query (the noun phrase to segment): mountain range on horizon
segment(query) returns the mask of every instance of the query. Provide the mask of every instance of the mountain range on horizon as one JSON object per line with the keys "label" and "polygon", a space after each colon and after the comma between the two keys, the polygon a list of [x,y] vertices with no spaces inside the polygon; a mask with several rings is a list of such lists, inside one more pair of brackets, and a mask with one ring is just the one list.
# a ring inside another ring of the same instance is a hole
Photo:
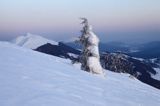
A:
{"label": "mountain range on horizon", "polygon": [[[129,44],[121,42],[114,42],[102,43],[100,42],[99,46],[100,52],[122,52],[127,54],[133,57],[143,58],[148,59],[160,57],[160,41],[152,41],[152,42],[137,44]],[[64,43],[74,48],[76,48],[80,49],[81,47],[81,46],[74,42],[68,42]]]}
{"label": "mountain range on horizon", "polygon": [[[136,77],[140,79],[139,80],[160,89],[160,87],[158,83],[160,83],[158,80],[159,80],[159,74],[160,62],[158,56],[155,61],[150,61],[153,59],[148,60],[140,58],[136,58],[129,55],[125,53],[121,52],[112,52],[108,54],[106,54],[107,52],[102,52],[103,55],[105,53],[105,58],[102,54],[101,56],[101,60],[102,64],[106,64],[107,65],[103,65],[104,68],[115,72],[119,72],[128,73]],[[22,38],[21,36],[15,39],[14,41],[18,41],[18,43],[16,42],[11,42],[19,46],[32,49],[40,52],[63,58],[67,58],[73,61],[78,61],[78,57],[80,53],[80,49],[77,49],[67,44],[62,42],[58,42],[52,41],[37,35],[31,34],[30,33],[25,36],[24,35],[22,41],[18,39]],[[127,62],[128,66],[130,64],[134,64],[131,66],[125,67],[121,67],[122,66],[126,64]],[[106,56],[112,57],[108,59],[110,60],[103,60],[106,58]],[[121,62],[121,58],[119,58],[119,56],[124,58],[122,58],[123,59],[128,61],[122,61]],[[119,63],[115,63],[113,62],[115,61],[113,60],[120,61]],[[108,66],[106,63],[107,63],[110,62],[112,63]],[[118,69],[115,69],[111,67],[119,67]],[[140,74],[139,78],[136,73],[140,73]],[[117,55],[112,55],[112,53],[114,53]],[[120,44],[118,43],[114,44],[116,45]],[[133,72],[133,68],[135,67],[135,69]],[[23,42],[24,43],[19,43],[19,42]],[[38,44],[37,46],[37,42],[38,40]],[[127,59],[126,57],[125,55],[127,55]],[[156,80],[153,79],[156,78]],[[114,58],[114,60],[113,59],[111,58]],[[128,47],[127,45],[126,47]],[[27,40],[24,40],[25,39]],[[122,43],[121,44],[122,46]],[[25,45],[22,45],[23,44]]]}
{"label": "mountain range on horizon", "polygon": [[[130,44],[116,41],[104,43],[105,42],[100,42],[99,47],[100,52],[122,52],[133,57],[149,59],[156,58],[160,58],[160,41],[156,40],[158,41],[154,41],[146,43],[142,43]],[[48,40],[48,39],[41,36],[34,34],[28,33],[24,36],[19,36],[11,41],[12,42],[18,45],[23,45],[25,47],[27,47],[28,45],[29,49],[32,45],[32,49],[35,49],[43,44],[49,43],[54,45],[58,45],[58,42],[53,40]],[[76,43],[72,40],[73,41],[61,41],[61,43],[65,44],[75,49],[81,50],[81,46],[80,45]],[[26,43],[24,44],[24,42],[28,42]],[[34,40],[35,39],[37,40]]]}

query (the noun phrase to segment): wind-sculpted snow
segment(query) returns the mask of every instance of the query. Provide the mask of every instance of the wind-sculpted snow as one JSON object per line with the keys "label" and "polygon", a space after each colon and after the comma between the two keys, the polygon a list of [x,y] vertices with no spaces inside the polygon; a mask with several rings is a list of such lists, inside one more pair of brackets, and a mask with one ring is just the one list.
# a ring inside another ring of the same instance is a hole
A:
{"label": "wind-sculpted snow", "polygon": [[106,70],[107,72],[107,76],[103,77],[96,75],[91,74],[86,72],[79,69],[79,65],[73,66],[70,62],[70,60],[68,60],[52,56],[27,49],[3,42],[0,42],[0,102],[0,106],[160,106],[160,91],[157,89],[142,83],[136,79],[130,78],[128,74],[124,74],[120,75],[121,74],[111,72]]}

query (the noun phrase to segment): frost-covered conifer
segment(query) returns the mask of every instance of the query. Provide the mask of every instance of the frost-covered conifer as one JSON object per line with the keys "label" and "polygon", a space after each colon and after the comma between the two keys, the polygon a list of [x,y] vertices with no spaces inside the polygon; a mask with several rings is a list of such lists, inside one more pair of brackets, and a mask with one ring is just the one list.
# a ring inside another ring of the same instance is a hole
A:
{"label": "frost-covered conifer", "polygon": [[103,74],[103,70],[100,63],[100,59],[98,47],[99,41],[98,37],[93,33],[92,28],[88,23],[88,20],[85,18],[81,18],[82,20],[83,29],[81,31],[82,35],[79,37],[79,41],[82,45],[83,49],[82,47],[82,53],[80,57],[80,61],[82,65],[81,64],[81,69],[92,73],[99,74]]}

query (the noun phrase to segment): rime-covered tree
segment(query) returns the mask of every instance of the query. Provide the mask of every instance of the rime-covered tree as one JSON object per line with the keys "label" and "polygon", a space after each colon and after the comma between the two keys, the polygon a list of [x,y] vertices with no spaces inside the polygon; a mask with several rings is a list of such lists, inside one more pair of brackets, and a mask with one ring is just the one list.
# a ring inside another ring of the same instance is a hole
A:
{"label": "rime-covered tree", "polygon": [[81,18],[82,22],[83,28],[81,31],[81,36],[79,38],[79,42],[81,43],[82,47],[82,53],[80,57],[80,61],[82,65],[81,64],[81,69],[92,73],[99,74],[103,74],[103,70],[100,64],[100,59],[98,47],[99,41],[98,37],[93,33],[92,28],[88,23],[88,20],[85,18]]}

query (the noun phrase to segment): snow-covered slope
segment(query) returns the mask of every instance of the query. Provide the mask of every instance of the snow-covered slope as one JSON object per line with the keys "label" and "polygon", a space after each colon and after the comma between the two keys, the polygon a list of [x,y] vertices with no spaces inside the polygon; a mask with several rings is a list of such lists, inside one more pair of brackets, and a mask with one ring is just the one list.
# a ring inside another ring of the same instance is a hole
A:
{"label": "snow-covered slope", "polygon": [[27,35],[25,36],[20,36],[13,40],[12,43],[16,44],[16,45],[28,48],[32,49],[36,49],[36,48],[41,46],[47,43],[52,43],[50,44],[56,45],[59,43],[51,40],[49,40],[47,39],[38,35],[34,35],[34,34],[27,33]]}
{"label": "snow-covered slope", "polygon": [[57,57],[51,56],[28,49],[23,48],[4,42],[0,42],[0,102],[0,106],[160,106],[160,92],[159,90],[148,85],[142,83],[136,79],[130,78],[128,74],[124,74],[120,75],[121,74],[114,73],[107,71],[107,75],[105,78],[100,76],[93,75],[84,71],[80,70],[79,68],[72,65],[69,60],[62,59]]}

